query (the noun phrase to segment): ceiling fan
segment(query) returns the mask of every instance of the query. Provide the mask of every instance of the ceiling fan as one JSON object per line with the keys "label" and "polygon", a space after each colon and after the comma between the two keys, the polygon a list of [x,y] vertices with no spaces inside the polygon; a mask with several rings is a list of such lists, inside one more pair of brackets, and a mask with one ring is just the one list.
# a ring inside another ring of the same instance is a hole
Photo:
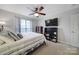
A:
{"label": "ceiling fan", "polygon": [[44,8],[45,7],[42,6],[34,8],[34,10],[29,8],[33,13],[32,13],[28,15],[33,15],[37,17],[39,17],[41,15],[46,15],[46,14],[41,12]]}

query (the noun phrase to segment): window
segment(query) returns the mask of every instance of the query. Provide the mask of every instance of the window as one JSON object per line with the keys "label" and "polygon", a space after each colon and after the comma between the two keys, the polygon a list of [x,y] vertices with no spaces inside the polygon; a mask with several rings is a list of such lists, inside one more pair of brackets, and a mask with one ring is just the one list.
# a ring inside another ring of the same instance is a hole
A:
{"label": "window", "polygon": [[28,20],[22,19],[21,20],[21,33],[26,32],[32,32],[32,22]]}

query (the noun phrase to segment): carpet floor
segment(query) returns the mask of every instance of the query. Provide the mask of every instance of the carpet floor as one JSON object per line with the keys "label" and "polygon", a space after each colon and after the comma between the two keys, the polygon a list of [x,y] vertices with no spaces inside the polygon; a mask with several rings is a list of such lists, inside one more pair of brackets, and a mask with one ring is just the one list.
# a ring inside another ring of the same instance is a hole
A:
{"label": "carpet floor", "polygon": [[33,52],[32,55],[79,55],[79,48],[74,47],[72,46],[61,43],[56,43],[49,41],[48,42],[47,40],[46,45],[43,45]]}

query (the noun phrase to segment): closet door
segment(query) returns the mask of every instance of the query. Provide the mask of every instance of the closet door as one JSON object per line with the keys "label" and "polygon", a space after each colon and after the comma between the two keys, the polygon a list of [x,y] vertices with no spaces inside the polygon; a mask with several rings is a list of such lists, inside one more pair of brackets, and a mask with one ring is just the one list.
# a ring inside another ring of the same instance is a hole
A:
{"label": "closet door", "polygon": [[72,15],[71,18],[71,44],[74,46],[79,47],[79,14],[74,14],[76,15]]}

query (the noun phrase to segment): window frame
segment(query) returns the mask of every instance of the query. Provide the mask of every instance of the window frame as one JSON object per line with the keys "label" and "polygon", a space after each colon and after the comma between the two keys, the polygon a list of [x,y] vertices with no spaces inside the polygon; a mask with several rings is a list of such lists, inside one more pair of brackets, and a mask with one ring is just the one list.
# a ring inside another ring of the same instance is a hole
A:
{"label": "window frame", "polygon": [[[21,19],[20,22],[20,32],[23,33],[28,32],[32,32],[32,21],[31,20]],[[24,24],[25,28],[22,28],[22,26],[21,21],[24,20],[25,20],[25,26]],[[31,27],[27,28],[28,27],[27,22],[28,21],[30,21],[30,26]],[[25,29],[25,31],[22,31],[22,29]]]}

